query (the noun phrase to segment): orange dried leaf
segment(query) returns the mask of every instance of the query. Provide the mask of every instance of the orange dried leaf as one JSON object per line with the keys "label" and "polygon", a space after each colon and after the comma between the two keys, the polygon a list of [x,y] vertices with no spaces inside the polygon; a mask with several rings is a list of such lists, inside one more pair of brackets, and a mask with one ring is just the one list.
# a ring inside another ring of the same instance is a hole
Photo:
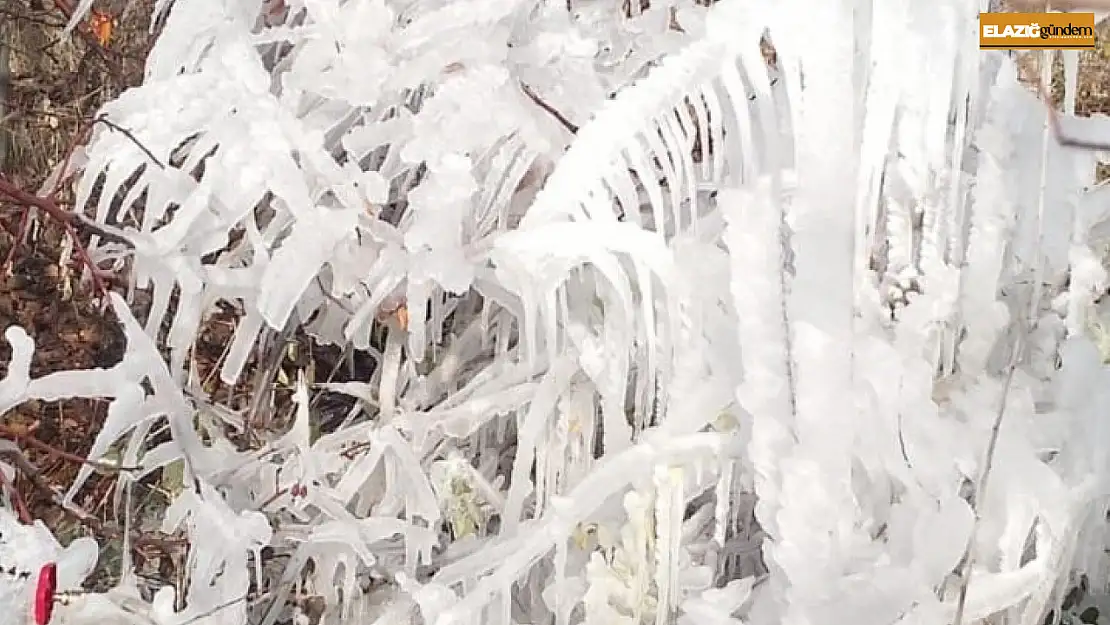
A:
{"label": "orange dried leaf", "polygon": [[401,330],[407,331],[409,323],[409,314],[406,306],[402,305],[396,310],[395,314],[400,326]]}
{"label": "orange dried leaf", "polygon": [[107,45],[111,40],[116,21],[110,13],[93,9],[88,19],[90,30],[97,41],[102,47]]}

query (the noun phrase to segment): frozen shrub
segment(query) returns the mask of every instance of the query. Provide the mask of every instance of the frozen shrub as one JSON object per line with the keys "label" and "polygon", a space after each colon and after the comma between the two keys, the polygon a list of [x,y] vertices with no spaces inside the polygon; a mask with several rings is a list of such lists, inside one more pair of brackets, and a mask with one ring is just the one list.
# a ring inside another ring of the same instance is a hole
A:
{"label": "frozen shrub", "polygon": [[[15,356],[0,390],[0,405],[73,395],[113,398],[90,458],[122,443],[122,462],[143,468],[120,476],[121,493],[145,473],[173,466],[184,478],[163,526],[190,538],[184,583],[144,601],[127,562],[120,587],[58,608],[66,622],[232,625],[296,622],[347,623],[759,624],[1040,623],[1079,571],[1097,588],[1105,586],[1106,375],[1096,341],[1106,215],[1093,181],[1096,154],[1060,147],[1043,128],[1044,107],[1017,79],[1010,58],[977,49],[977,3],[970,0],[724,0],[714,3],[490,0],[181,0],[157,3],[166,28],[150,55],[146,81],[100,112],[133,136],[98,126],[77,195],[120,240],[95,245],[96,258],[115,261],[154,299],[141,324],[118,295],[112,305],[127,333],[128,353],[117,368],[28,379],[29,340],[18,328],[7,331]],[[191,346],[219,301],[239,311],[237,330],[219,370],[226,384],[240,379],[259,338],[299,328],[319,341],[370,354],[376,366],[354,381],[337,383],[300,372],[289,423],[273,420],[249,449],[231,441],[246,417],[199,388],[190,365]],[[356,410],[324,428],[311,398],[324,391],[356,397]],[[170,440],[155,444],[152,430],[166,424]],[[67,495],[72,499],[92,471],[84,470]]]}

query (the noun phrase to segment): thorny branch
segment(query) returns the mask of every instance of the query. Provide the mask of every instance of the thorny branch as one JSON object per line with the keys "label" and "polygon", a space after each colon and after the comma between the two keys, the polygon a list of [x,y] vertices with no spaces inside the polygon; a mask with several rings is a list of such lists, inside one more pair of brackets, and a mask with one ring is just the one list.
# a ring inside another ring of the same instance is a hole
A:
{"label": "thorny branch", "polygon": [[[40,210],[62,226],[74,242],[75,253],[82,264],[89,270],[92,282],[98,294],[105,295],[108,290],[104,280],[111,275],[97,266],[90,256],[80,237],[81,233],[91,233],[110,241],[116,242],[131,247],[130,242],[119,236],[102,228],[79,213],[66,210],[61,208],[54,197],[36,195],[26,191],[14,184],[4,175],[0,173],[0,200],[6,200],[21,206],[26,210],[32,208]],[[26,222],[21,219],[21,235]],[[13,245],[19,245],[17,240]]]}

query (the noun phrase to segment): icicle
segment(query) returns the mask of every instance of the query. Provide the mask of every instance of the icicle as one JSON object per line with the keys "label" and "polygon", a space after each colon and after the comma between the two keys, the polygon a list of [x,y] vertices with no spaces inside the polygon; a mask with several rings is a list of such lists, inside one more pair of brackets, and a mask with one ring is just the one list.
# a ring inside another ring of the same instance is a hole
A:
{"label": "icicle", "polygon": [[382,367],[379,389],[379,400],[381,404],[380,415],[382,422],[386,423],[393,419],[397,400],[397,384],[401,361],[402,349],[405,335],[401,329],[389,327]]}
{"label": "icicle", "polygon": [[555,625],[570,625],[570,613],[573,603],[568,600],[569,588],[567,581],[567,558],[568,554],[567,541],[559,541],[555,546],[554,569],[554,597]]}
{"label": "icicle", "polygon": [[673,622],[678,605],[680,551],[683,547],[680,543],[684,510],[683,481],[684,473],[681,468],[658,465],[653,476],[656,491],[655,508],[655,584],[657,592],[657,606],[655,618],[656,625],[667,625]]}
{"label": "icicle", "polygon": [[732,497],[732,484],[735,465],[732,461],[724,461],[722,465],[721,473],[715,487],[715,499],[713,540],[718,548],[722,548],[725,543],[731,509],[733,504]]}

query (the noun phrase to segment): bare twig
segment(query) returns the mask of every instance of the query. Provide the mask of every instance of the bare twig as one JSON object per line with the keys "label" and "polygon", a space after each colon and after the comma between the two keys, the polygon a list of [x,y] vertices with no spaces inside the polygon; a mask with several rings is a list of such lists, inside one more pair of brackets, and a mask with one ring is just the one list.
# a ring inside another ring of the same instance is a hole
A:
{"label": "bare twig", "polygon": [[73,463],[87,465],[101,472],[114,473],[134,471],[140,471],[141,467],[122,466],[96,461],[68,452],[39,439],[26,431],[18,431],[4,424],[0,424],[0,435],[24,443],[29,446],[40,450],[51,456],[55,456]]}
{"label": "bare twig", "polygon": [[1006,377],[1003,383],[1001,396],[990,433],[987,446],[973,496],[971,507],[975,515],[975,521],[957,572],[961,580],[953,625],[962,625],[968,593],[973,573],[973,566],[976,554],[975,548],[976,536],[981,517],[981,504],[985,499],[985,493],[988,485],[998,441],[1012,383],[1019,359],[1021,350],[1019,345],[1013,353]]}
{"label": "bare twig", "polygon": [[165,169],[165,165],[141,142],[138,140],[130,130],[111,121],[102,115],[93,120],[93,124],[99,123],[103,124],[111,129],[122,133],[133,143],[153,162],[161,169]]}
{"label": "bare twig", "polygon": [[[100,538],[123,539],[123,532],[115,527],[105,523],[92,514],[75,504],[65,502],[43,477],[41,473],[24,455],[20,450],[11,448],[0,448],[0,456],[5,458],[28,479],[35,488],[57,506],[66,512]],[[186,540],[166,535],[154,536],[133,530],[129,537],[134,547],[153,546],[167,552],[185,545]]]}
{"label": "bare twig", "polygon": [[560,112],[542,99],[531,87],[520,81],[520,86],[522,90],[532,101],[558,120],[559,122],[573,134],[577,134],[580,127],[573,123]]}
{"label": "bare twig", "polygon": [[6,36],[3,27],[0,27],[0,171],[4,170],[11,144],[10,133],[5,128],[5,124],[1,123],[7,115],[7,104],[11,83],[10,59],[11,55],[11,49],[6,43]]}

